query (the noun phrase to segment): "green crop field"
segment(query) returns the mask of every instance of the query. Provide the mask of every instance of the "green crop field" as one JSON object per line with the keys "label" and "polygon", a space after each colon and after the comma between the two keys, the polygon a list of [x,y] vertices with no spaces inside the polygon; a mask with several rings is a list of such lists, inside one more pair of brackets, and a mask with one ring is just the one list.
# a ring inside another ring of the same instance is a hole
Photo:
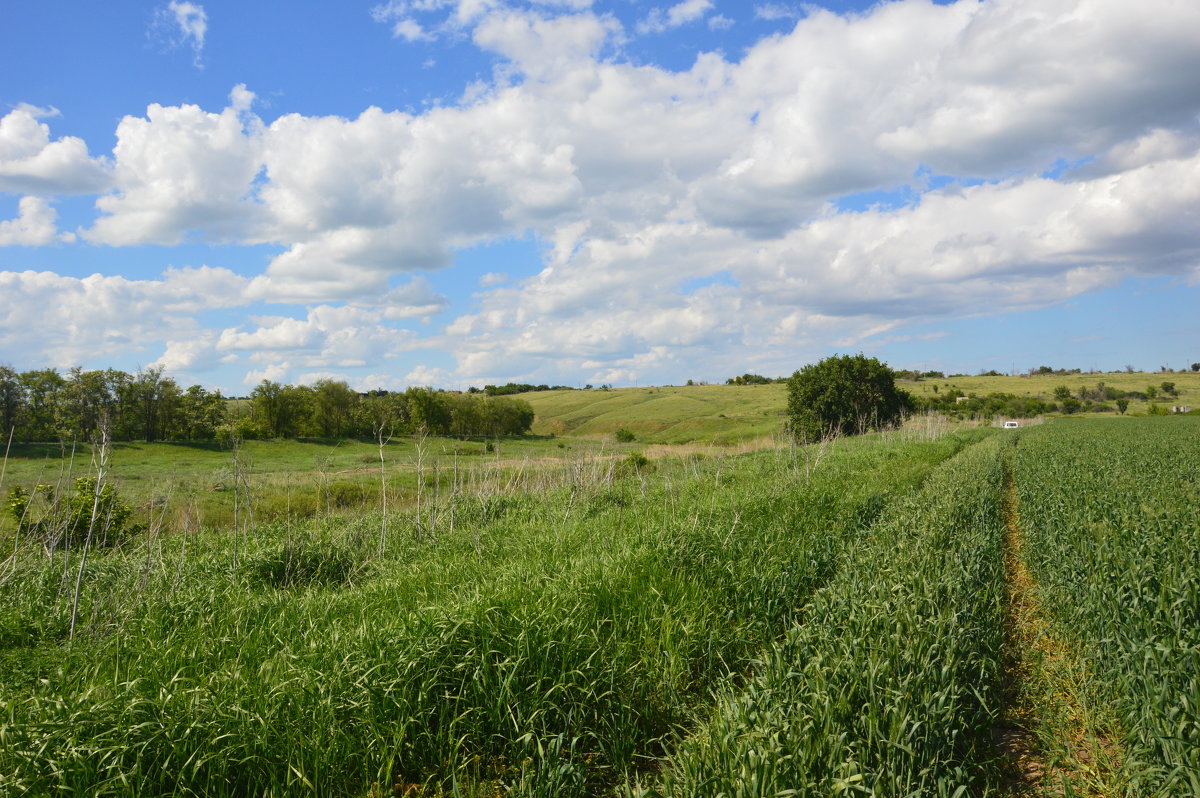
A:
{"label": "green crop field", "polygon": [[[775,386],[531,393],[541,423],[558,419],[575,436],[496,442],[398,441],[386,448],[381,479],[378,446],[295,442],[248,444],[238,466],[227,449],[115,447],[110,463],[123,495],[149,496],[149,519],[178,513],[194,522],[141,527],[113,546],[61,545],[61,507],[33,502],[23,524],[6,527],[0,574],[0,795],[741,796],[1194,795],[1200,782],[1200,515],[1200,417],[1065,419],[1015,431],[929,424],[799,447],[664,446],[647,460],[647,442],[689,439],[680,428],[689,417],[711,442],[723,434],[707,420],[733,418],[752,431],[783,393]],[[89,472],[88,457],[66,464],[51,450],[10,456],[1,487]],[[238,493],[255,515],[196,521],[201,495]],[[359,486],[362,504],[321,505],[339,482]],[[615,445],[605,423],[635,430],[636,442]],[[761,397],[760,404],[723,403],[735,393]]]}
{"label": "green crop field", "polygon": [[[932,378],[919,381],[901,380],[896,383],[915,395],[931,395],[935,386],[942,392],[956,389],[968,394],[1007,393],[1022,396],[1053,399],[1055,389],[1065,385],[1074,395],[1082,388],[1094,388],[1099,384],[1124,392],[1145,392],[1152,387],[1157,395],[1153,398],[1131,400],[1128,413],[1145,413],[1152,403],[1168,406],[1183,405],[1200,408],[1200,372],[1096,372],[1073,374],[1043,374],[1012,376],[958,376],[943,378]],[[1178,395],[1161,395],[1162,382],[1174,383]]]}

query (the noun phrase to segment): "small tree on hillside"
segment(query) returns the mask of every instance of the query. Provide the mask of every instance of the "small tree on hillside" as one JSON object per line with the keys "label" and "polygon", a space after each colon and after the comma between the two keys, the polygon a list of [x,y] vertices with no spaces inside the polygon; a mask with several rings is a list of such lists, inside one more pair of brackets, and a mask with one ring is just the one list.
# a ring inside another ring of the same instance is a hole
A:
{"label": "small tree on hillside", "polygon": [[897,422],[910,406],[911,398],[906,392],[896,387],[894,373],[887,365],[861,354],[853,356],[832,356],[795,372],[788,382],[788,416],[791,433],[802,440],[814,440],[831,433],[846,434],[860,433]]}

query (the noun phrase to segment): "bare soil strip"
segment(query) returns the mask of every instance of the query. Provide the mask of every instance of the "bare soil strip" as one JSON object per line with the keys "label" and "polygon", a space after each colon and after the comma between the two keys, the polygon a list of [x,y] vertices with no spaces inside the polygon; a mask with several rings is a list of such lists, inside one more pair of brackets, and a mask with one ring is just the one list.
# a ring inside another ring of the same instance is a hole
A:
{"label": "bare soil strip", "polygon": [[1010,797],[1067,795],[1097,798],[1116,795],[1122,756],[1112,737],[1098,732],[1090,718],[1083,690],[1088,674],[1066,646],[1052,635],[1037,601],[1034,582],[1022,554],[1025,536],[1020,524],[1016,482],[1010,464],[1006,469],[1004,484],[1006,603],[1005,642],[1003,656],[1005,672],[1004,688],[1006,709],[994,733],[1004,777],[1004,793]]}

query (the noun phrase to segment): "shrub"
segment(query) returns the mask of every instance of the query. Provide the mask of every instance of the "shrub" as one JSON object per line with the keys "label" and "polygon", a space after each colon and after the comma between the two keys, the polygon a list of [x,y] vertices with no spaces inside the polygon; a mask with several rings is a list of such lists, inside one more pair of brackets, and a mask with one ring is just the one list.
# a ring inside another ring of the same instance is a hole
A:
{"label": "shrub", "polygon": [[912,406],[910,395],[895,386],[895,373],[879,360],[860,354],[853,356],[832,356],[795,372],[788,382],[788,415],[792,433],[802,439],[813,440],[830,433],[853,434],[893,424]]}
{"label": "shrub", "polygon": [[36,489],[36,496],[41,498],[42,510],[32,506],[34,498],[22,487],[14,486],[10,489],[6,506],[8,513],[15,520],[19,535],[33,535],[51,547],[84,545],[91,533],[90,545],[108,546],[117,544],[138,529],[128,522],[133,511],[119,496],[113,483],[104,483],[97,492],[96,477],[82,477],[74,479],[74,489],[64,497],[55,495],[52,486],[40,484]]}
{"label": "shrub", "polygon": [[636,437],[632,431],[625,427],[619,427],[614,433],[614,437],[617,442],[627,443],[635,441]]}

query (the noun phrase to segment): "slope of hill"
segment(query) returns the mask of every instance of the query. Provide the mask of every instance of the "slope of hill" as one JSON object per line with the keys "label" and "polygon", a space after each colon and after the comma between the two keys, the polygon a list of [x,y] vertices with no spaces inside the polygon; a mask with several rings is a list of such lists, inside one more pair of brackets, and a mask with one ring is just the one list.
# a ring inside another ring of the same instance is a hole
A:
{"label": "slope of hill", "polygon": [[533,429],[534,433],[579,436],[608,436],[623,426],[646,442],[679,443],[700,440],[728,443],[770,435],[782,430],[786,400],[786,386],[782,384],[742,386],[713,385],[703,386],[634,388],[607,390],[555,391],[522,394],[521,398],[529,402],[537,415]]}
{"label": "slope of hill", "polygon": [[[786,403],[786,384],[759,385],[712,385],[536,392],[519,395],[531,405],[537,415],[533,429],[537,435],[608,436],[623,426],[636,434],[639,440],[655,443],[683,443],[701,440],[727,444],[771,435],[782,430]],[[1131,399],[1129,413],[1145,413],[1153,402],[1161,406],[1186,405],[1200,408],[1200,373],[1099,372],[1061,375],[1007,376],[958,376],[918,381],[899,380],[898,385],[918,397],[955,390],[970,394],[1008,393],[1053,401],[1055,388],[1065,385],[1076,396],[1081,388],[1094,389],[1099,383],[1122,392],[1155,390],[1157,397]],[[1165,381],[1176,385],[1176,395],[1164,395],[1160,388]]]}

